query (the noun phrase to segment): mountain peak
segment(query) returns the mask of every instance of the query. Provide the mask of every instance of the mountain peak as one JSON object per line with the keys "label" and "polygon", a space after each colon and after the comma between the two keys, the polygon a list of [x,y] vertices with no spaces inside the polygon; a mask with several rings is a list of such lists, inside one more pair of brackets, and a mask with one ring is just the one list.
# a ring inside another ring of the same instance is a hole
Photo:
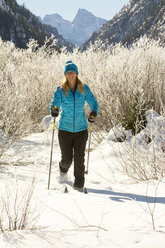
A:
{"label": "mountain peak", "polygon": [[73,25],[80,26],[86,26],[88,27],[90,25],[100,24],[99,26],[103,25],[106,21],[105,19],[98,17],[97,17],[90,12],[85,9],[79,9],[72,23]]}
{"label": "mountain peak", "polygon": [[77,14],[91,14],[94,15],[92,13],[85,9],[83,9],[79,8]]}
{"label": "mountain peak", "polygon": [[61,20],[64,18],[60,17],[62,16],[56,13],[51,15],[47,15],[43,18],[47,18],[52,17],[57,19],[58,21],[58,19]]}
{"label": "mountain peak", "polygon": [[59,23],[63,21],[63,19],[59,14],[55,13],[56,14],[45,15],[44,20],[43,18],[43,23],[48,24],[53,26],[55,25],[52,25],[52,21],[53,19],[53,23]]}
{"label": "mountain peak", "polygon": [[57,28],[58,32],[67,40],[76,45],[80,45],[91,36],[91,34],[99,29],[106,21],[105,19],[94,16],[93,14],[85,9],[83,9],[79,8],[73,22],[72,22],[65,20],[57,14],[47,15],[45,16],[43,21],[45,24],[49,24]]}
{"label": "mountain peak", "polygon": [[[94,22],[96,18],[93,14],[85,9],[81,9],[79,8],[77,13],[72,23],[74,24],[77,23],[86,21],[84,22],[87,23],[88,23],[89,20],[91,22],[92,21]],[[84,18],[85,16],[85,20]]]}

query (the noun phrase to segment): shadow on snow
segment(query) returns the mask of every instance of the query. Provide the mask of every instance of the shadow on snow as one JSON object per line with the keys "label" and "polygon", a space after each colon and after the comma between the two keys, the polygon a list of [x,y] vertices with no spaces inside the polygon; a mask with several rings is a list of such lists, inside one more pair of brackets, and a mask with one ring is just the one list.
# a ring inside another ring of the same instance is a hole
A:
{"label": "shadow on snow", "polygon": [[140,202],[144,202],[155,203],[155,200],[157,204],[158,203],[165,204],[165,197],[156,197],[156,199],[152,196],[140,195],[131,193],[127,193],[117,192],[109,190],[96,189],[88,188],[88,192],[90,193],[99,194],[109,195],[109,198],[112,200],[120,202],[125,202],[123,201],[130,200],[128,201],[134,200]]}

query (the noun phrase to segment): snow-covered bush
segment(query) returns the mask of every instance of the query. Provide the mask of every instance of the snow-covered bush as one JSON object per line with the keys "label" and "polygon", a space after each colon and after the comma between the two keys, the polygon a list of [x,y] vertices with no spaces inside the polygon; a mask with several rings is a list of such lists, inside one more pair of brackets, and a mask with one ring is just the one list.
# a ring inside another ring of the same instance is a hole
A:
{"label": "snow-covered bush", "polygon": [[[152,106],[159,114],[161,112],[165,104],[165,83],[164,79],[165,71],[165,48],[159,46],[158,42],[148,40],[144,38],[140,40],[128,49],[123,47],[119,44],[112,48],[112,50],[110,54],[106,56],[102,54],[103,59],[101,60],[103,63],[98,65],[101,69],[99,74],[95,76],[100,78],[95,88],[97,91],[97,95],[100,101],[100,115],[101,121],[100,123],[102,127],[105,126],[107,131],[111,127],[119,123],[124,118],[122,117],[128,116],[129,109],[134,97],[134,92],[136,91],[143,92],[144,100],[147,101],[153,101]],[[97,63],[94,65],[97,66]],[[107,51],[104,53],[108,53]]]}
{"label": "snow-covered bush", "polygon": [[[131,130],[126,130],[121,126],[117,126],[111,129],[106,139],[110,142],[111,146],[115,147],[114,148],[114,152],[119,160],[120,164],[120,171],[125,174],[131,179],[135,182],[143,181],[147,181],[153,179],[157,180],[165,176],[165,117],[161,116],[153,110],[148,110],[146,116],[147,122],[146,127],[139,133],[133,136]],[[120,141],[124,138],[123,142],[118,145],[116,142]]]}

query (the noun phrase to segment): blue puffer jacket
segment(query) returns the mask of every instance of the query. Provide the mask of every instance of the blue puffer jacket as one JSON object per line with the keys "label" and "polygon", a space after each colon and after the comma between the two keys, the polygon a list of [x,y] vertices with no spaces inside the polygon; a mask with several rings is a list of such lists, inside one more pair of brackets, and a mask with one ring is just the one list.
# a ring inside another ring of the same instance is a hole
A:
{"label": "blue puffer jacket", "polygon": [[85,130],[88,128],[85,114],[84,110],[85,100],[89,104],[91,111],[96,111],[98,115],[98,111],[99,107],[97,102],[89,87],[85,84],[84,85],[84,94],[80,93],[76,88],[74,94],[69,88],[68,93],[68,95],[65,95],[63,90],[60,86],[56,89],[50,108],[50,112],[52,107],[57,106],[58,110],[61,108],[62,112],[61,113],[59,124],[59,129],[71,132],[77,132]]}

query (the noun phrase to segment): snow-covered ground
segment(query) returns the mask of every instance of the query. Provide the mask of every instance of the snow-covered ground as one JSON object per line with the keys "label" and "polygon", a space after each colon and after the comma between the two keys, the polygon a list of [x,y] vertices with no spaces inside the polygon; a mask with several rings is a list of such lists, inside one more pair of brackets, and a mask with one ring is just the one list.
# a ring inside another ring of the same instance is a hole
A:
{"label": "snow-covered ground", "polygon": [[[24,192],[31,180],[35,177],[36,182],[32,202],[32,213],[39,212],[39,218],[36,224],[37,229],[33,230],[20,230],[9,232],[0,233],[0,248],[6,248],[10,247],[15,248],[55,248],[89,248],[93,247],[110,248],[164,248],[165,236],[165,198],[164,194],[165,188],[165,180],[144,182],[135,184],[129,182],[128,177],[117,170],[119,161],[116,155],[115,149],[118,145],[122,147],[123,143],[116,143],[112,141],[113,136],[111,131],[106,140],[101,144],[97,150],[93,151],[90,155],[89,173],[86,177],[86,186],[88,190],[88,194],[84,194],[76,191],[72,188],[73,178],[73,168],[70,169],[66,183],[70,192],[66,194],[62,192],[63,185],[59,184],[59,178],[58,163],[60,160],[60,153],[56,129],[55,133],[51,181],[50,190],[47,190],[50,153],[50,147],[52,131],[52,123],[48,129],[49,123],[49,118],[47,118],[47,125],[44,126],[45,132],[32,134],[15,143],[6,154],[4,159],[8,161],[12,165],[0,167],[0,186],[2,194],[6,191],[11,193],[11,200],[17,187],[19,192]],[[152,212],[156,231],[153,230]],[[154,115],[158,122],[161,117]],[[128,134],[128,142],[130,137]]]}

